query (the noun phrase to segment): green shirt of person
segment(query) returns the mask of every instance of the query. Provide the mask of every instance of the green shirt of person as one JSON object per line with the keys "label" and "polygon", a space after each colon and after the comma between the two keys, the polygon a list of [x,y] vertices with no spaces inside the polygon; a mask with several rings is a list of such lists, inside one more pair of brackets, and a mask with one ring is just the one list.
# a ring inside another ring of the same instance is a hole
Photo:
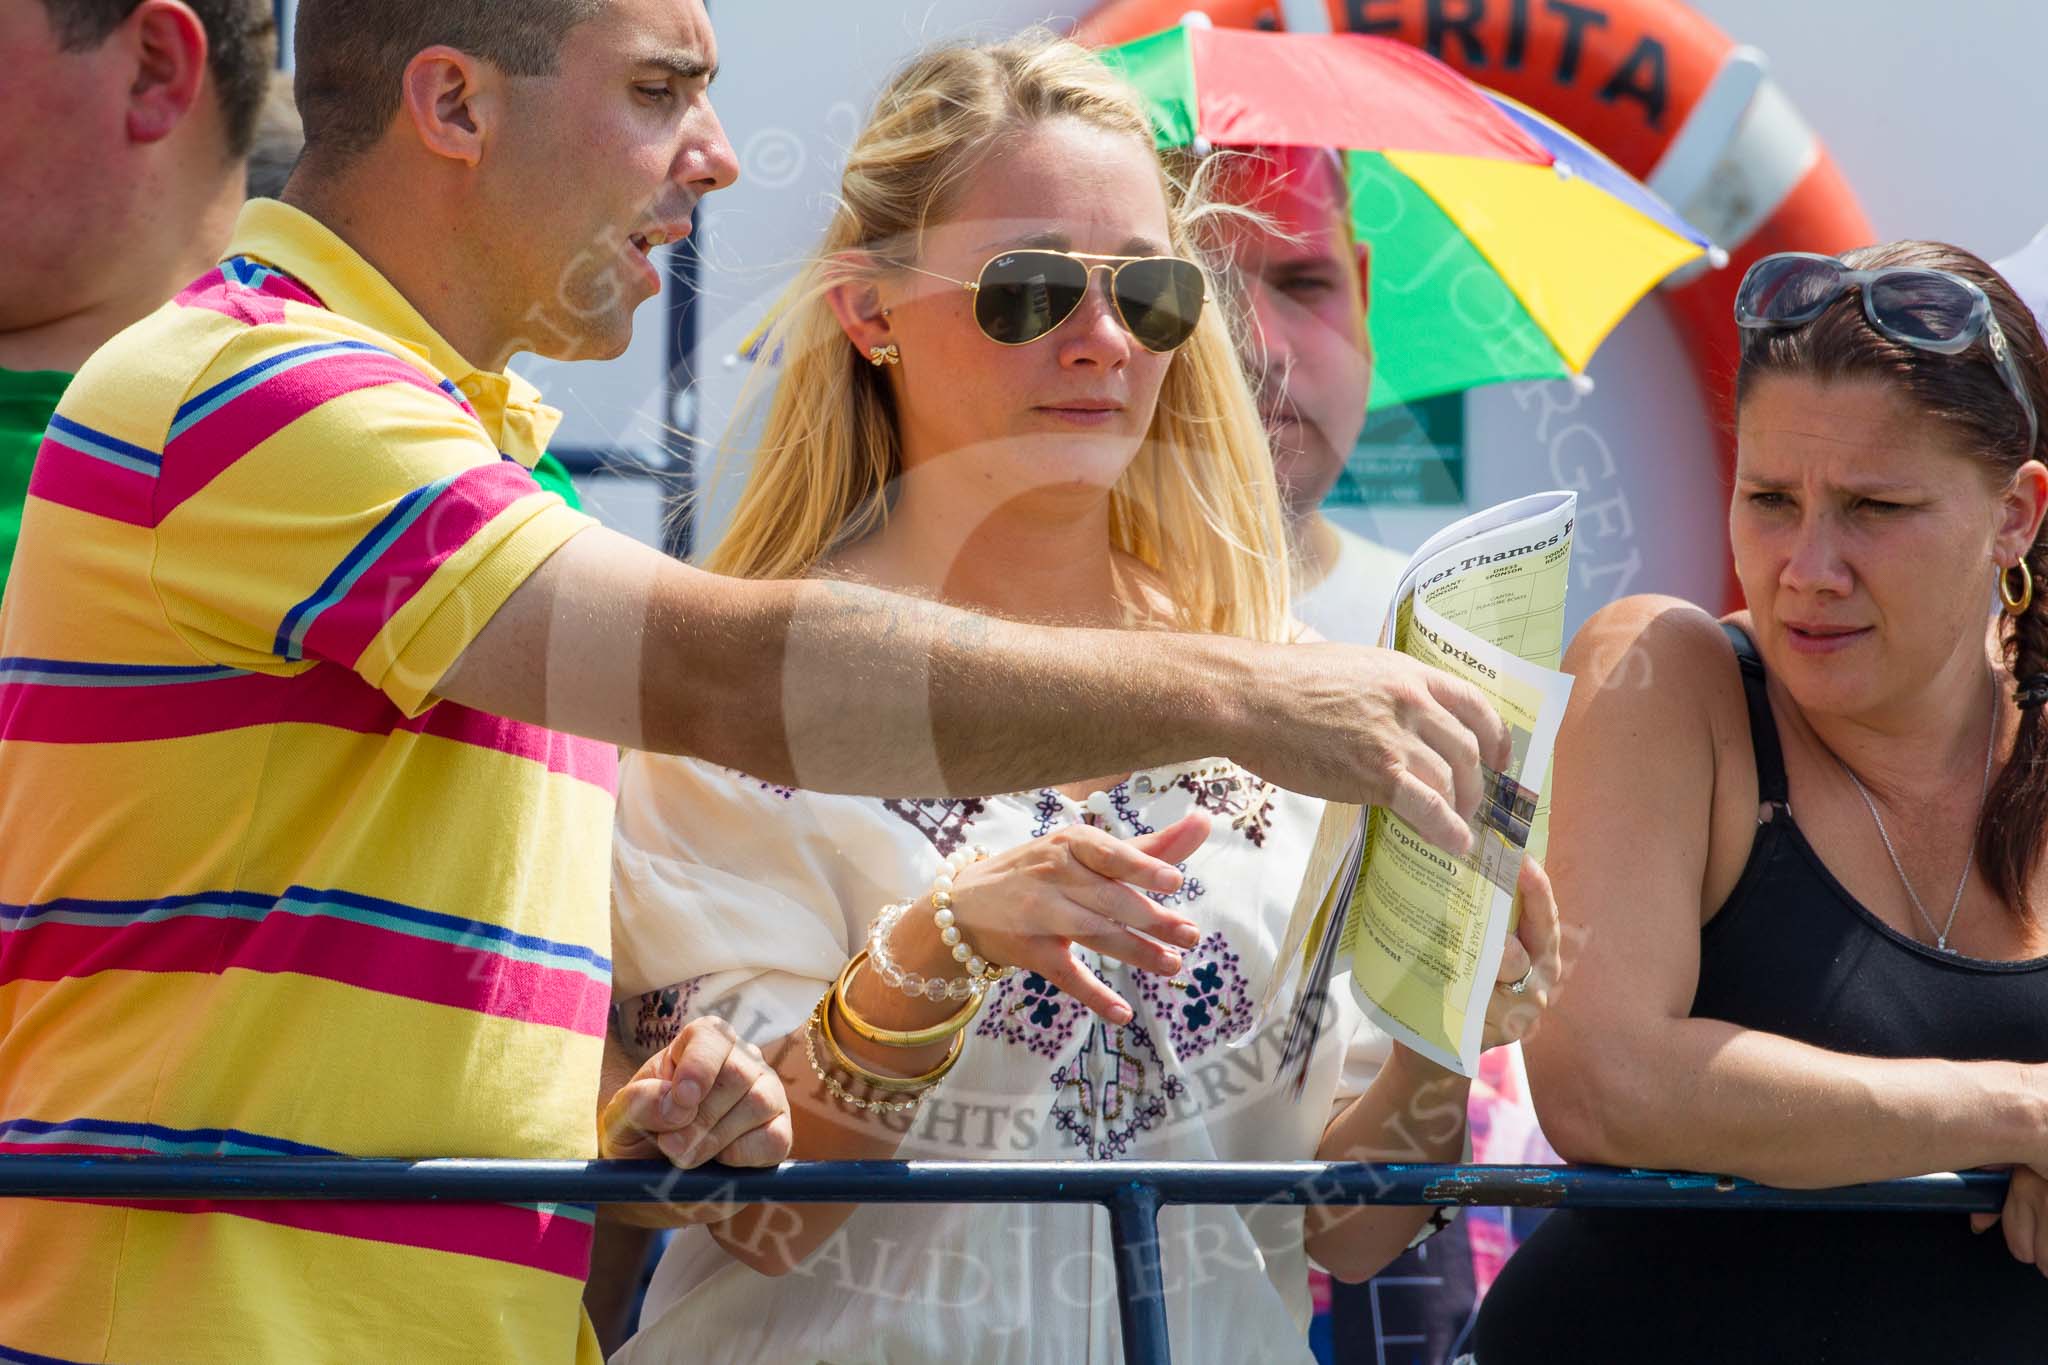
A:
{"label": "green shirt of person", "polygon": [[[48,422],[72,376],[59,371],[13,371],[0,368],[0,592],[4,592],[36,453]],[[560,495],[571,508],[581,510],[582,504],[567,469],[552,453],[544,453],[531,472],[541,486]]]}

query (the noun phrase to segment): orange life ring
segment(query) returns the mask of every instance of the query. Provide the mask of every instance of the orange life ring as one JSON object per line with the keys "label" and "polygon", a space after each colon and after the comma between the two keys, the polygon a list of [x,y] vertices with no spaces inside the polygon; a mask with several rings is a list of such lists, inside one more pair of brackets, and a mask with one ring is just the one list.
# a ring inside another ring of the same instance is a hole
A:
{"label": "orange life ring", "polygon": [[[1667,285],[1663,293],[1695,362],[1710,413],[1729,413],[1738,350],[1732,320],[1734,295],[1743,273],[1758,257],[1788,249],[1832,254],[1872,241],[1875,232],[1841,172],[1790,103],[1765,76],[1760,55],[1736,43],[1679,0],[1305,0],[1306,9],[1325,11],[1330,29],[1392,36],[1428,51],[1475,80],[1535,109],[1585,138],[1631,174],[1650,183],[1729,254],[1728,267]],[[1196,8],[1224,26],[1285,28],[1287,11],[1302,12],[1303,0],[1110,0],[1078,24],[1076,36],[1095,45],[1119,42],[1172,25]],[[1717,423],[1723,469],[1733,475],[1732,423]],[[1728,606],[1740,604],[1731,565],[1726,576]]]}

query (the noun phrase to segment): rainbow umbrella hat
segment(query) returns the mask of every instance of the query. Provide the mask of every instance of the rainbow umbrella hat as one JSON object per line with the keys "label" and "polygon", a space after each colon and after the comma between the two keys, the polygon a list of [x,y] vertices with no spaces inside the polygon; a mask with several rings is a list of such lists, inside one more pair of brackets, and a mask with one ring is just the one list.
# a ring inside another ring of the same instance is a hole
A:
{"label": "rainbow umbrella hat", "polygon": [[1287,34],[1189,24],[1101,52],[1144,96],[1160,147],[1303,146],[1342,149],[1347,160],[1354,230],[1373,252],[1369,332],[1375,348],[1373,409],[1496,382],[1580,377],[1598,345],[1640,298],[1674,271],[1704,258],[1721,265],[1727,257],[1655,195],[1588,145],[1532,111],[1475,84],[1429,55],[1393,39],[1358,34]]}

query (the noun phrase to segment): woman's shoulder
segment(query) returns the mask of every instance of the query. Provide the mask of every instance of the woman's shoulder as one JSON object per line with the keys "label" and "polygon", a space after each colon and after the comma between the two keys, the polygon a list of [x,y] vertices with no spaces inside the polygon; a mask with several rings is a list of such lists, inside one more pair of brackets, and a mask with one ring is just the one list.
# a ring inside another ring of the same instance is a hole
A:
{"label": "woman's shoulder", "polygon": [[[1566,650],[1563,668],[1584,688],[1626,687],[1654,703],[1682,706],[1708,701],[1740,687],[1733,648],[1721,621],[1694,603],[1675,597],[1645,594],[1619,599],[1598,610],[1581,627]],[[1746,624],[1746,614],[1730,618],[1732,624]]]}
{"label": "woman's shoulder", "polygon": [[1579,629],[1564,657],[1563,669],[1576,679],[1560,748],[1612,761],[1651,762],[1669,778],[1690,770],[1707,779],[1749,745],[1748,711],[1733,646],[1718,619],[1697,605],[1675,597],[1643,595],[1621,599],[1600,609]]}

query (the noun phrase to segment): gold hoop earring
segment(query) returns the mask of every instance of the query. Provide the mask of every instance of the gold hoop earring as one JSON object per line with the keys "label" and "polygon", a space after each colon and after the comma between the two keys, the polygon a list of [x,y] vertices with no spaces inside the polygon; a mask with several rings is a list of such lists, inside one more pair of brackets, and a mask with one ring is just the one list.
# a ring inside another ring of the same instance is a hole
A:
{"label": "gold hoop earring", "polygon": [[872,365],[879,367],[886,365],[895,365],[900,363],[900,354],[896,344],[891,343],[885,346],[876,346],[869,349],[868,356]]}
{"label": "gold hoop earring", "polygon": [[[2030,607],[2034,596],[2034,584],[2029,565],[2022,559],[2013,566],[2001,570],[1998,579],[1998,591],[2004,610],[2008,615],[2016,617],[2024,615]],[[2009,586],[2009,576],[2013,568],[2020,570],[2022,586],[2016,594]]]}

